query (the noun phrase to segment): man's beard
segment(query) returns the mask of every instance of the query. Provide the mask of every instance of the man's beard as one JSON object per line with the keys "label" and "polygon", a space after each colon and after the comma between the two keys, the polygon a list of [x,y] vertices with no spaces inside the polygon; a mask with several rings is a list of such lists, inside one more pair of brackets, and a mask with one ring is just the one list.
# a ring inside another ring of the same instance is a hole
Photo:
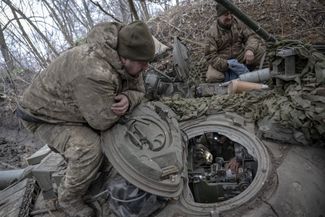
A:
{"label": "man's beard", "polygon": [[218,22],[221,27],[225,29],[230,29],[233,23],[233,19],[229,19],[226,21],[222,22],[219,20]]}
{"label": "man's beard", "polygon": [[226,20],[223,24],[224,27],[228,29],[230,29],[233,23],[233,19],[228,19],[230,20]]}

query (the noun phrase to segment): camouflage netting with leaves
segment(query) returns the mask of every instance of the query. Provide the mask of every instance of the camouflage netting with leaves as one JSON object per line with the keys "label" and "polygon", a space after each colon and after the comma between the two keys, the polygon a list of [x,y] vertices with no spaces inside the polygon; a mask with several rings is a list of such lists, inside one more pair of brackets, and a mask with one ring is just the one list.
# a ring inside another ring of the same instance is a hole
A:
{"label": "camouflage netting with leaves", "polygon": [[[176,97],[161,99],[175,111],[180,121],[197,117],[212,112],[224,111],[235,112],[256,122],[265,118],[280,124],[284,127],[301,131],[309,144],[318,143],[325,140],[325,84],[316,80],[316,74],[325,69],[324,56],[311,50],[310,46],[297,41],[281,41],[269,48],[269,58],[270,62],[275,60],[275,49],[286,47],[295,47],[299,53],[299,57],[296,62],[298,75],[294,80],[285,82],[279,87],[274,86],[271,90],[260,92],[251,92],[235,95],[226,95],[203,98],[193,98],[187,99]],[[235,1],[236,5],[256,21],[269,32],[279,38],[284,38],[293,40],[298,39],[307,43],[325,43],[325,6],[323,1],[316,0],[290,1],[285,0]],[[207,65],[204,56],[204,47],[205,33],[216,18],[215,9],[215,1],[198,1],[192,5],[187,5],[176,7],[162,15],[150,20],[148,23],[154,35],[162,42],[171,47],[174,35],[179,37],[189,50],[191,61],[189,77],[197,83],[204,82]],[[170,50],[167,54],[153,63],[154,67],[166,73],[173,70],[173,64]]]}
{"label": "camouflage netting with leaves", "polygon": [[305,141],[309,144],[315,144],[323,146],[325,139],[325,84],[324,77],[316,79],[316,74],[325,74],[325,56],[311,48],[309,45],[305,45],[298,41],[282,41],[269,47],[271,60],[276,61],[275,51],[279,48],[294,48],[298,53],[296,58],[297,64],[296,72],[298,76],[294,77],[292,81],[283,81],[282,86],[274,85],[271,90],[259,92],[255,91],[232,95],[225,95],[201,98],[191,98],[187,99],[178,97],[164,98],[161,100],[171,107],[177,115],[179,120],[186,120],[207,114],[217,112],[234,112],[256,122],[265,118],[273,122],[278,123],[285,128],[292,128],[303,133]]}
{"label": "camouflage netting with leaves", "polygon": [[[258,1],[234,0],[235,4],[249,16],[256,21],[269,32],[279,38],[296,39],[302,40],[308,43],[325,43],[325,5],[323,1],[319,0],[289,0],[268,0]],[[193,3],[173,8],[161,15],[148,20],[148,24],[155,37],[163,43],[172,48],[174,35],[178,37],[185,43],[189,50],[191,59],[191,69],[190,78],[199,82],[205,81],[205,73],[208,67],[204,56],[204,48],[205,34],[216,18],[215,5],[215,0],[201,0]],[[161,71],[166,72],[172,70],[171,51],[167,55],[152,64]]]}

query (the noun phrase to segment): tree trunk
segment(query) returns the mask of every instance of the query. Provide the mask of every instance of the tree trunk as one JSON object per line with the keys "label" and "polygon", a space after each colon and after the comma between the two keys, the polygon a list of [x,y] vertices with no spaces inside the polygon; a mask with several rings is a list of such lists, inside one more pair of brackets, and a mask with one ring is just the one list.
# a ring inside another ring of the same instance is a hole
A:
{"label": "tree trunk", "polygon": [[164,8],[166,12],[169,8],[168,1],[165,1],[164,4]]}
{"label": "tree trunk", "polygon": [[71,36],[73,42],[73,37],[75,33],[74,23],[71,19],[71,16],[69,11],[68,10],[69,4],[68,0],[52,0],[52,2],[53,6],[58,13],[60,15],[64,25],[67,30],[67,31]]}
{"label": "tree trunk", "polygon": [[94,22],[91,16],[91,15],[87,2],[84,0],[82,0],[83,6],[85,10],[85,13],[88,24],[88,25],[91,29],[94,25]]}
{"label": "tree trunk", "polygon": [[125,0],[119,0],[120,9],[122,16],[123,23],[128,23],[128,22],[130,19],[130,11],[128,10],[127,3],[126,4]]}
{"label": "tree trunk", "polygon": [[83,5],[83,9],[80,7],[78,3],[74,0],[69,0],[67,5],[70,12],[74,17],[76,19],[89,31],[93,26],[93,21],[90,15],[90,12],[87,4],[85,1],[85,0],[82,1]]}
{"label": "tree trunk", "polygon": [[149,20],[150,17],[149,14],[146,2],[145,0],[140,0],[140,2],[143,12],[144,12],[145,20]]}
{"label": "tree trunk", "polygon": [[0,47],[1,53],[5,61],[8,71],[11,72],[14,70],[14,65],[13,60],[9,52],[8,46],[7,46],[3,32],[3,30],[0,23]]}
{"label": "tree trunk", "polygon": [[41,1],[44,3],[46,8],[51,12],[52,16],[52,17],[54,21],[57,25],[63,35],[65,39],[68,43],[71,47],[72,46],[74,42],[73,41],[73,36],[69,31],[65,24],[62,21],[52,6],[45,0]]}
{"label": "tree trunk", "polygon": [[135,20],[139,20],[139,17],[136,10],[133,0],[128,0],[129,5],[130,9],[132,15],[134,16]]}

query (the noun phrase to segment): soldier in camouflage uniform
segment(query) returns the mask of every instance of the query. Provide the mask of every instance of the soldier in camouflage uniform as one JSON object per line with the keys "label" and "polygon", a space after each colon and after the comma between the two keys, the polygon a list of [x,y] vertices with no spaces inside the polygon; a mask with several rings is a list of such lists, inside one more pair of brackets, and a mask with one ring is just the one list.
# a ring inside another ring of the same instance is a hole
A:
{"label": "soldier in camouflage uniform", "polygon": [[258,36],[241,23],[225,8],[221,4],[217,4],[216,8],[218,17],[215,23],[210,28],[207,34],[205,52],[205,56],[209,65],[206,75],[206,81],[210,83],[215,82],[220,82],[224,81],[227,72],[230,67],[229,62],[230,59],[237,59],[239,63],[245,64],[248,68],[252,69],[258,65],[265,52],[265,48]]}
{"label": "soldier in camouflage uniform", "polygon": [[82,198],[90,184],[94,179],[102,162],[103,157],[100,145],[100,132],[111,128],[124,113],[132,112],[133,108],[140,102],[144,95],[144,86],[141,72],[147,67],[148,63],[154,56],[154,43],[147,26],[139,20],[126,26],[116,23],[103,23],[94,27],[87,36],[87,42],[64,52],[36,77],[31,85],[24,93],[18,107],[17,115],[22,119],[24,126],[37,135],[55,151],[59,152],[67,160],[67,169],[58,191],[58,200],[60,206],[68,216],[95,216],[94,211],[84,203]]}

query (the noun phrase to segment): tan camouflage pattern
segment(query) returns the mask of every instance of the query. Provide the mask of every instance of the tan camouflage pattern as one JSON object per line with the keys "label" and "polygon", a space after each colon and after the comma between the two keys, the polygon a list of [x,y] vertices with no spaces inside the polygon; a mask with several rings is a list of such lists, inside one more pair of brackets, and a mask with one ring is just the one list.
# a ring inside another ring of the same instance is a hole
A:
{"label": "tan camouflage pattern", "polygon": [[81,197],[84,195],[89,185],[93,181],[102,162],[103,157],[100,145],[100,138],[99,131],[110,129],[119,118],[111,111],[111,107],[117,94],[125,94],[129,99],[130,103],[129,112],[141,101],[144,95],[144,86],[142,76],[136,79],[129,76],[122,67],[117,51],[118,32],[122,26],[116,23],[105,23],[97,26],[88,34],[87,43],[68,50],[61,55],[33,80],[32,84],[24,93],[20,102],[21,107],[33,116],[46,122],[37,124],[23,121],[24,125],[42,139],[48,146],[61,154],[67,161],[67,169],[58,191],[58,198],[61,205],[69,206],[71,201],[82,201]]}
{"label": "tan camouflage pattern", "polygon": [[105,23],[97,26],[88,34],[87,43],[73,48],[64,52],[34,79],[30,87],[25,91],[19,104],[29,113],[38,118],[50,123],[61,123],[88,124],[93,128],[97,130],[105,130],[111,127],[119,118],[111,110],[111,106],[114,102],[114,97],[120,93],[127,95],[130,101],[130,110],[141,101],[144,95],[144,88],[142,76],[136,79],[131,77],[126,73],[121,64],[116,50],[117,46],[117,35],[122,25],[115,23]]}
{"label": "tan camouflage pattern", "polygon": [[234,58],[243,64],[244,58],[244,54],[247,50],[251,50],[255,56],[255,62],[251,65],[255,66],[258,65],[265,51],[265,46],[263,46],[262,42],[255,33],[254,33],[247,27],[242,23],[235,18],[232,26],[230,29],[226,29],[219,25],[217,19],[210,28],[207,33],[206,39],[205,56],[208,64],[218,71],[223,73],[227,71],[228,67],[227,60]]}
{"label": "tan camouflage pattern", "polygon": [[102,162],[103,157],[100,145],[100,135],[87,126],[73,126],[57,124],[37,124],[23,121],[23,125],[30,130],[42,140],[46,144],[53,148],[63,156],[67,162],[67,166],[66,173],[59,187],[59,201],[81,200],[81,196],[84,195],[92,180],[93,181]]}

